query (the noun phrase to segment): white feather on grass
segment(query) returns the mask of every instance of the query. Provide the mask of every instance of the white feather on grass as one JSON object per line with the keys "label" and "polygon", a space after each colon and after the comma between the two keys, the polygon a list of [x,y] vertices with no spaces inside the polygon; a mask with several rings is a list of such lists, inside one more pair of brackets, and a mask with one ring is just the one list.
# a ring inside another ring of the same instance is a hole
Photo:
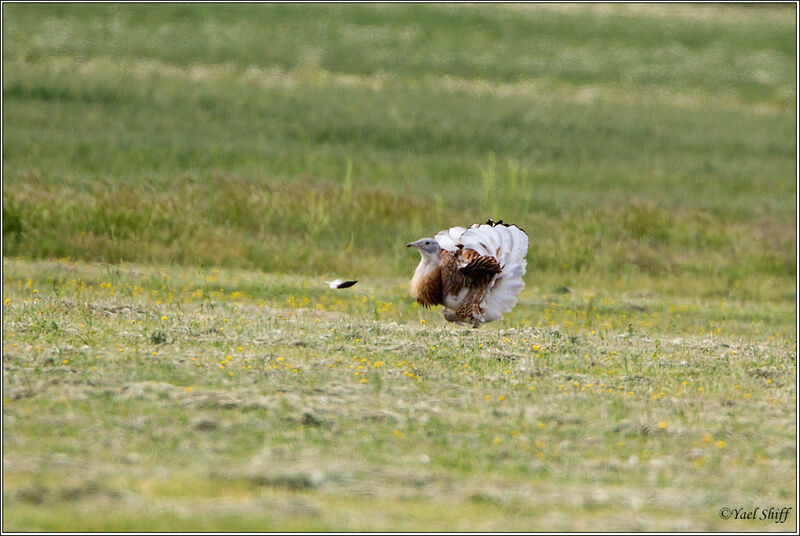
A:
{"label": "white feather on grass", "polygon": [[358,280],[345,281],[341,279],[337,279],[333,281],[323,281],[332,289],[341,289],[350,287],[356,284]]}

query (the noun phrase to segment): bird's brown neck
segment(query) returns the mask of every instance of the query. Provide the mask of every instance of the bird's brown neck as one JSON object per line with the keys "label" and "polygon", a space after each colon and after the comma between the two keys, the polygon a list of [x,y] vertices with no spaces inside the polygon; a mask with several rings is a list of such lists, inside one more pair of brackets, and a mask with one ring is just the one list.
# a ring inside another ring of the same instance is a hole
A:
{"label": "bird's brown neck", "polygon": [[411,293],[421,305],[428,307],[443,304],[442,286],[441,269],[438,263],[428,259],[424,255],[417,268],[411,281]]}

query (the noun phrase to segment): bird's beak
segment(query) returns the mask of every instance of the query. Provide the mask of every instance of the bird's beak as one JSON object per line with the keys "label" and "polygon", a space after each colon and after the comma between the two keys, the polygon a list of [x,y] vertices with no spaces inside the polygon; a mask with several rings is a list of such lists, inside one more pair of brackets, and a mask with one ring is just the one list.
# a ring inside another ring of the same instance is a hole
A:
{"label": "bird's beak", "polygon": [[406,247],[419,248],[419,246],[418,242],[410,242],[412,243],[408,243]]}

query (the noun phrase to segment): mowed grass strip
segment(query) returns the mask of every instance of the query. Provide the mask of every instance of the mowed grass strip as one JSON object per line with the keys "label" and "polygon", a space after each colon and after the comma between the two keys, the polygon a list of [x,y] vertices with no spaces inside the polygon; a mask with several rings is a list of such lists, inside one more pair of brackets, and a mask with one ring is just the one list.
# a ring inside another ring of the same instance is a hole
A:
{"label": "mowed grass strip", "polygon": [[[4,262],[4,326],[5,496],[7,528],[88,528],[207,527],[327,529],[346,527],[365,530],[412,529],[432,521],[441,530],[465,529],[473,522],[487,530],[548,528],[579,529],[597,523],[620,529],[746,529],[718,518],[719,505],[745,503],[754,496],[777,506],[793,501],[796,348],[792,311],[759,321],[760,308],[751,303],[704,300],[684,309],[664,298],[663,305],[682,310],[661,321],[622,295],[609,291],[593,314],[596,324],[574,323],[580,306],[563,294],[540,304],[529,289],[505,323],[479,330],[444,325],[438,314],[415,307],[398,280],[359,283],[351,292],[320,291],[321,281],[246,272],[12,261]],[[710,319],[704,330],[695,332],[697,318]],[[199,519],[190,514],[201,504],[209,505]],[[104,515],[83,517],[102,503]]]}

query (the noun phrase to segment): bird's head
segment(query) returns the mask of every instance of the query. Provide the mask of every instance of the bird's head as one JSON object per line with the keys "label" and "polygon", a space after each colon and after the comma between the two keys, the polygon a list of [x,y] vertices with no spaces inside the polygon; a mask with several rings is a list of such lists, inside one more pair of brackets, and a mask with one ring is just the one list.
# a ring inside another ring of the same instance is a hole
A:
{"label": "bird's head", "polygon": [[435,239],[431,238],[423,238],[414,242],[408,243],[406,247],[418,249],[423,257],[427,257],[435,260],[439,259],[441,252],[441,247]]}

